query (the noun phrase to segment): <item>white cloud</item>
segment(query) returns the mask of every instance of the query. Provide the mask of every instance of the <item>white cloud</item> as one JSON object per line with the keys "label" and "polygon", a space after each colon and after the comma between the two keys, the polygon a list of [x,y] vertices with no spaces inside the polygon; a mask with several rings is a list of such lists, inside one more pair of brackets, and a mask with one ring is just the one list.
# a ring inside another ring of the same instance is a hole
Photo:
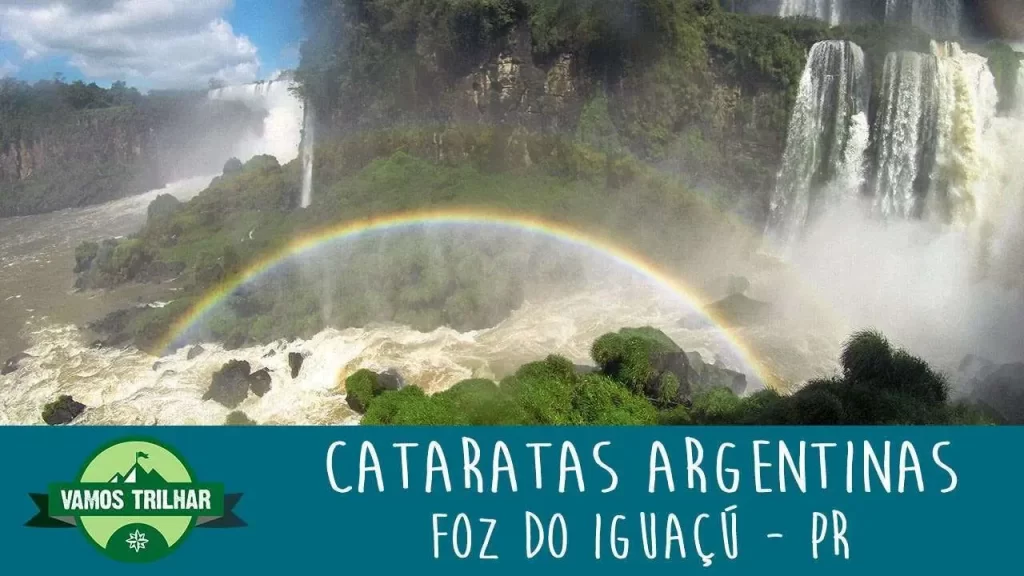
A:
{"label": "white cloud", "polygon": [[223,16],[233,0],[0,0],[0,39],[17,44],[26,60],[57,55],[66,56],[71,64],[88,77],[128,80],[163,87],[204,84],[209,78],[216,78],[229,84],[256,80],[260,65],[256,47],[245,35],[237,35]]}
{"label": "white cloud", "polygon": [[19,67],[8,60],[5,59],[4,61],[0,62],[0,78],[11,76],[19,71]]}

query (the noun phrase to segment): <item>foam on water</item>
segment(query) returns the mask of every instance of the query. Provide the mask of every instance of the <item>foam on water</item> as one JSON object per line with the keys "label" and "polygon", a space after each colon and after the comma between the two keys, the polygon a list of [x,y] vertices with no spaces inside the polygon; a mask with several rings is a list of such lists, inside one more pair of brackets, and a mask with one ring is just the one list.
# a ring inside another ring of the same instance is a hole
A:
{"label": "foam on water", "polygon": [[[76,424],[221,424],[230,410],[211,400],[202,400],[213,373],[230,360],[247,360],[253,370],[269,368],[272,390],[261,398],[251,394],[238,408],[258,422],[280,424],[319,424],[356,423],[359,417],[348,409],[340,382],[361,367],[381,371],[393,367],[410,383],[433,393],[469,377],[501,379],[526,362],[542,359],[549,354],[560,354],[579,364],[590,364],[590,346],[599,335],[622,327],[651,325],[662,329],[686,350],[698,352],[710,363],[717,359],[730,366],[728,349],[716,328],[686,328],[683,321],[690,312],[659,291],[628,286],[602,288],[536,303],[528,302],[496,327],[463,333],[445,327],[423,333],[403,326],[385,325],[323,331],[312,338],[227,351],[215,343],[202,345],[206,352],[188,361],[188,347],[160,359],[133,349],[91,349],[83,345],[79,331],[72,327],[47,327],[32,333],[33,345],[27,352],[32,355],[16,373],[0,378],[0,424],[38,424],[43,405],[61,394],[70,394],[89,407]],[[288,365],[288,352],[298,352],[306,356],[297,378],[292,379]],[[768,332],[747,334],[754,338],[766,336]]]}

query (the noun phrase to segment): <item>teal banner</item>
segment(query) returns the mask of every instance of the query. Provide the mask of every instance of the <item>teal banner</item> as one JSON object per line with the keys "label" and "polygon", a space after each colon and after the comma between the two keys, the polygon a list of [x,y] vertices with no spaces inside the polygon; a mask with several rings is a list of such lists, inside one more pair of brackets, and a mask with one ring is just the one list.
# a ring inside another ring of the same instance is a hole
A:
{"label": "teal banner", "polygon": [[[799,574],[1019,573],[1022,462],[1019,455],[1024,429],[1012,427],[702,428],[419,428],[389,427],[61,428],[0,428],[7,472],[0,476],[0,542],[11,573],[64,571],[68,565],[81,573],[134,574],[145,561],[147,574],[235,571],[253,573],[435,570],[445,574],[559,574],[578,569],[590,575],[773,572]],[[192,530],[201,527],[233,527],[229,530]],[[39,530],[49,525],[77,530]],[[59,520],[42,512],[59,510]]]}

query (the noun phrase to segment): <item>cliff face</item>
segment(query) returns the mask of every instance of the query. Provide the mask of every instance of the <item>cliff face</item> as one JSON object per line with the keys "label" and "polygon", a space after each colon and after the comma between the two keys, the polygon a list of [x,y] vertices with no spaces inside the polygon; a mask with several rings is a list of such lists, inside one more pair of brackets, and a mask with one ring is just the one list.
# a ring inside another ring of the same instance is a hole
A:
{"label": "cliff face", "polygon": [[10,142],[0,152],[0,216],[29,214],[107,201],[160,186],[159,166],[155,150],[156,126],[137,109],[128,106],[73,113],[46,124],[35,133]]}
{"label": "cliff face", "polygon": [[241,136],[261,131],[264,112],[253,110],[239,102],[213,102],[200,93],[140,98],[135,103],[91,109],[76,110],[55,106],[42,110],[32,107],[34,100],[45,98],[41,89],[20,102],[12,99],[0,85],[0,96],[8,96],[6,108],[0,106],[0,217],[31,214],[105,202],[154,189],[174,180],[218,171],[228,157],[234,144]]}
{"label": "cliff face", "polygon": [[[318,113],[318,142],[358,133],[427,124],[433,126],[490,125],[508,133],[510,153],[518,155],[513,134],[524,131],[561,135],[613,154],[628,153],[681,175],[688,184],[756,219],[764,214],[784,144],[788,113],[809,46],[828,34],[828,25],[807,21],[785,21],[724,12],[712,3],[636,0],[623,5],[619,0],[462,2],[427,0],[421,8],[397,13],[376,4],[369,9],[354,0],[324,0],[306,5],[311,28],[298,74],[305,96]],[[544,159],[524,158],[527,163]]]}
{"label": "cliff face", "polygon": [[440,98],[444,121],[457,124],[476,123],[513,125],[535,131],[562,131],[575,128],[587,91],[588,80],[579,73],[576,56],[568,53],[558,54],[548,62],[538,63],[533,59],[529,26],[523,25],[512,30],[503,41],[493,55],[467,74],[457,78],[442,90]]}

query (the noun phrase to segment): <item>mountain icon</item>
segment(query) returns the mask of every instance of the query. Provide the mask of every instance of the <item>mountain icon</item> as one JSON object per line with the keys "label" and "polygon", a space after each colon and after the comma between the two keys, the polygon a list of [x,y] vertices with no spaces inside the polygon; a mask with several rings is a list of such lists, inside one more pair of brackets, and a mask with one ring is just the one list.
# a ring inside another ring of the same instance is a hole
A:
{"label": "mountain icon", "polygon": [[125,474],[117,473],[111,478],[110,483],[114,483],[133,484],[137,483],[144,484],[167,484],[166,480],[155,470],[146,471],[140,464],[135,463]]}

